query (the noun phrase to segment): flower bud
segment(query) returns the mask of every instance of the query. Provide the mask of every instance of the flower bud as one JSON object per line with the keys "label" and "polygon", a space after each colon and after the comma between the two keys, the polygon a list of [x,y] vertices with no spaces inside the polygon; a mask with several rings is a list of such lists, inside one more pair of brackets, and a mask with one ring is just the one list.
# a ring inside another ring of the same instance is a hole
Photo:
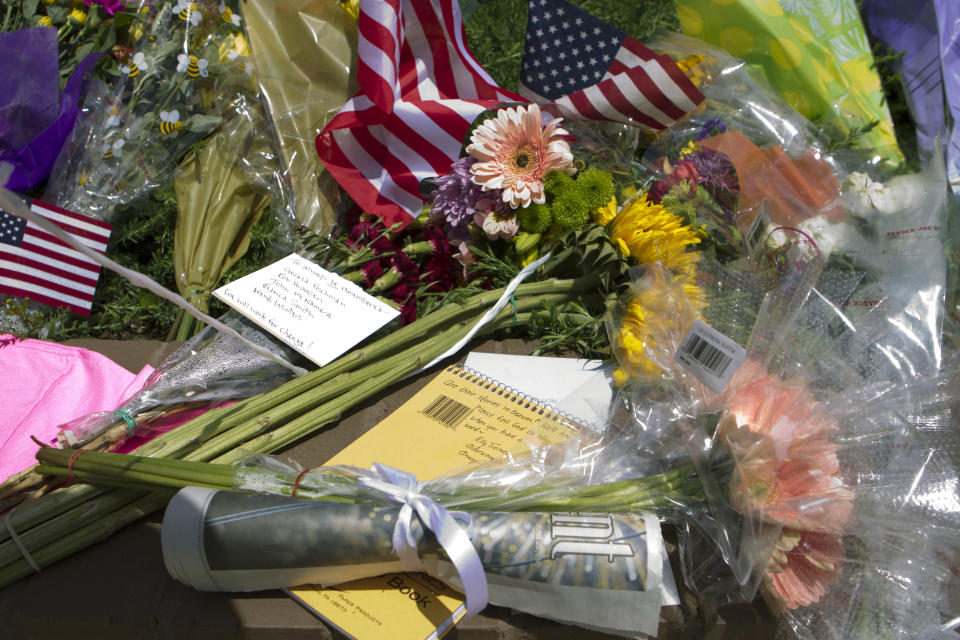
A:
{"label": "flower bud", "polygon": [[541,233],[530,233],[522,231],[514,235],[514,243],[517,254],[523,255],[534,249],[538,246],[541,237]]}

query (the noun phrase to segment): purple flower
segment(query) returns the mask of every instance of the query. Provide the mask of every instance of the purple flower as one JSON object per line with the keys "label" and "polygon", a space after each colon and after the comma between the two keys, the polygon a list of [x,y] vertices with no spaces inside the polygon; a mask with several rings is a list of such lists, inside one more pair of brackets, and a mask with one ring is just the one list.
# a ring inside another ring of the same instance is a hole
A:
{"label": "purple flower", "polygon": [[686,159],[690,161],[695,168],[699,176],[699,182],[707,186],[714,195],[718,193],[737,193],[739,189],[739,180],[734,166],[726,155],[706,148],[686,156]]}
{"label": "purple flower", "polygon": [[706,121],[702,126],[696,138],[698,141],[726,131],[727,128],[720,119],[714,118]]}
{"label": "purple flower", "polygon": [[118,11],[124,11],[126,7],[124,3],[119,0],[84,0],[84,4],[89,7],[95,4],[101,6],[111,17]]}
{"label": "purple flower", "polygon": [[371,260],[363,265],[361,268],[364,278],[363,284],[365,288],[369,289],[383,274],[383,268],[378,260]]}
{"label": "purple flower", "polygon": [[480,209],[478,204],[481,200],[492,199],[499,203],[502,203],[501,190],[497,189],[485,191],[478,185],[473,183],[470,168],[476,161],[473,157],[467,156],[454,161],[451,172],[434,180],[438,188],[433,192],[433,212],[436,217],[442,217],[452,228],[465,227]]}

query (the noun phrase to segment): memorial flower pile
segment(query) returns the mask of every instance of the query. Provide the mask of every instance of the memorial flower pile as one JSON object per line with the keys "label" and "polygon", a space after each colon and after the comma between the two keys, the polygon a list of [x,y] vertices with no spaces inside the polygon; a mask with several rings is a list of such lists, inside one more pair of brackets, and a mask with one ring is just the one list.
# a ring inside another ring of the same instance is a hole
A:
{"label": "memorial flower pile", "polygon": [[[488,16],[493,1],[461,7],[453,0],[331,2],[323,14],[324,52],[305,65],[294,48],[310,20],[270,13],[285,7],[215,0],[0,2],[0,46],[35,33],[57,41],[64,148],[51,156],[44,196],[59,206],[134,229],[138,207],[160,200],[178,219],[167,286],[178,285],[184,300],[167,336],[191,341],[122,407],[61,424],[60,448],[41,446],[37,466],[0,485],[0,589],[167,505],[173,489],[196,486],[305,499],[365,505],[328,516],[334,522],[398,515],[422,497],[457,512],[449,526],[473,536],[485,579],[528,578],[518,543],[563,513],[623,514],[633,538],[658,518],[676,534],[685,588],[710,604],[751,601],[759,592],[789,631],[800,638],[894,637],[910,630],[904,584],[929,595],[945,583],[941,558],[957,552],[956,384],[960,367],[948,337],[960,335],[942,308],[956,282],[947,172],[939,149],[920,172],[894,166],[890,148],[871,150],[873,124],[850,125],[839,139],[826,122],[803,117],[810,107],[796,91],[775,95],[739,58],[705,41],[669,33],[644,45],[565,0],[530,0],[528,37],[515,45],[460,26],[463,15]],[[445,475],[410,486],[402,498],[371,487],[380,471],[340,467],[286,469],[270,458],[392,387],[452,357],[474,338],[525,338],[537,349],[602,358],[610,365],[616,398],[604,428]],[[217,306],[211,293],[243,255],[254,226],[269,222],[275,251],[303,256],[400,312],[334,361],[306,372],[266,329],[225,315],[224,326],[244,325],[242,344],[194,321]],[[338,539],[360,564],[423,551],[431,562],[449,560],[420,528],[405,532],[378,522],[373,550],[350,525]],[[25,147],[5,144],[23,118],[0,96],[0,176],[14,189],[39,197],[39,186],[17,184]],[[784,36],[770,41],[776,64],[834,73],[827,61]],[[693,0],[668,7],[688,32],[712,35],[707,4]],[[184,409],[207,411],[174,429],[154,434],[151,419]],[[811,9],[780,5],[784,25],[826,27]],[[17,233],[2,231],[0,275],[22,263],[5,257]],[[316,78],[310,65],[333,69],[357,61],[353,76]],[[520,80],[502,86],[502,63],[523,57]],[[619,576],[571,562],[598,584],[619,583]],[[629,589],[646,591],[656,571],[628,579]],[[613,19],[628,22],[633,8],[613,4]],[[16,196],[3,189],[0,196],[25,218]],[[742,0],[708,9],[732,16]],[[268,363],[246,351],[256,345],[273,354]],[[510,534],[492,540],[488,520]],[[168,295],[159,285],[141,296]],[[559,30],[567,40],[540,40]]]}

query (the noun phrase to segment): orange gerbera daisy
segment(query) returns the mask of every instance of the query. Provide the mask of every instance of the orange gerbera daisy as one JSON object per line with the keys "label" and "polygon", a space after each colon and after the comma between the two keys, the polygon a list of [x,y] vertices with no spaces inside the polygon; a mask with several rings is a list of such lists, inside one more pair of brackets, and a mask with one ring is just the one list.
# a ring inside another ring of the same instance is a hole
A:
{"label": "orange gerbera daisy", "polygon": [[568,133],[559,126],[559,117],[544,126],[538,104],[501,109],[495,118],[488,119],[476,128],[471,136],[471,143],[465,150],[478,161],[471,166],[472,180],[484,190],[502,189],[502,199],[513,208],[526,207],[532,202],[540,204],[546,202],[542,179],[546,173],[556,170],[572,175],[575,171],[573,164],[573,155],[567,142],[561,138]]}

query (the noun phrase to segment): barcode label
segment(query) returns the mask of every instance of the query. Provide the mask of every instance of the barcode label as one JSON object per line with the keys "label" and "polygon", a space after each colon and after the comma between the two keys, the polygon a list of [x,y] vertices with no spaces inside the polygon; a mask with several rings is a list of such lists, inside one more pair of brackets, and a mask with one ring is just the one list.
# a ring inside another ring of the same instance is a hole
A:
{"label": "barcode label", "polygon": [[441,394],[420,412],[424,415],[448,427],[455,427],[471,412],[471,408],[447,396]]}
{"label": "barcode label", "polygon": [[745,358],[746,352],[741,346],[723,334],[698,319],[685,337],[675,355],[676,360],[715,393],[721,393]]}
{"label": "barcode label", "polygon": [[754,218],[744,238],[745,245],[749,256],[756,257],[757,252],[760,250],[762,242],[765,238],[767,229],[770,224],[769,218],[765,211],[761,209]]}

